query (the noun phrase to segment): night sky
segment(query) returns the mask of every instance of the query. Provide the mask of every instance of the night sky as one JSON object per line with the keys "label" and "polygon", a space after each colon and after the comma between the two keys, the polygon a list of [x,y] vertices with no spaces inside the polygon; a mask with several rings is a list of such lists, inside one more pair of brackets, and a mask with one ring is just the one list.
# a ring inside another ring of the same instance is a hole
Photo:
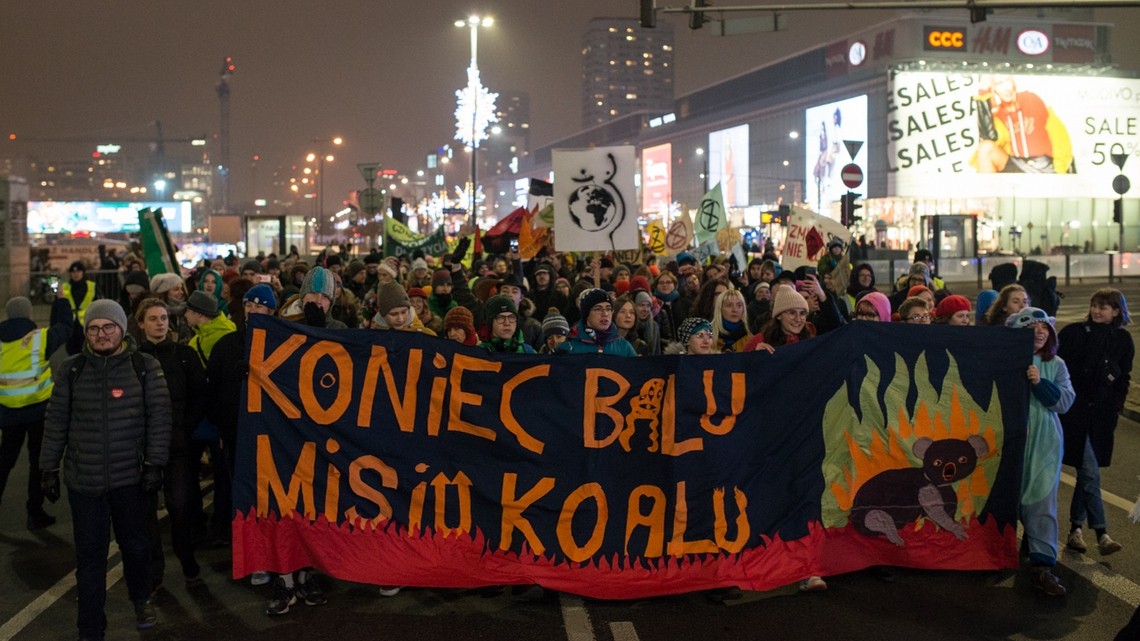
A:
{"label": "night sky", "polygon": [[[238,69],[231,82],[231,202],[240,203],[267,194],[273,167],[299,163],[314,139],[343,135],[346,142],[335,163],[326,167],[328,202],[364,185],[354,165],[372,160],[409,174],[422,166],[426,152],[453,140],[454,91],[464,85],[470,52],[468,31],[453,24],[471,13],[494,16],[496,25],[479,33],[479,63],[484,83],[493,91],[521,90],[531,95],[531,146],[546,144],[580,130],[581,36],[592,16],[637,16],[637,0],[494,0],[454,1],[335,0],[327,3],[295,0],[199,0],[192,2],[117,0],[111,2],[6,0],[0,42],[0,130],[30,136],[147,137],[154,132],[153,122],[161,119],[168,139],[219,131],[219,104],[215,89],[224,56],[233,56]],[[673,22],[676,37],[675,90],[677,96],[892,17],[887,11],[789,13],[787,32],[718,38],[687,28],[684,16],[659,15],[659,22]],[[1122,37],[1140,26],[1140,10],[1097,10],[1098,21],[1117,23],[1113,55],[1124,68],[1140,69],[1140,39]],[[43,159],[78,157],[90,152],[90,145],[48,149],[2,140],[2,157],[31,151]],[[682,0],[658,0],[658,5],[680,6]],[[249,166],[255,152],[262,158],[255,171]],[[167,155],[175,157],[181,149],[171,145]]]}

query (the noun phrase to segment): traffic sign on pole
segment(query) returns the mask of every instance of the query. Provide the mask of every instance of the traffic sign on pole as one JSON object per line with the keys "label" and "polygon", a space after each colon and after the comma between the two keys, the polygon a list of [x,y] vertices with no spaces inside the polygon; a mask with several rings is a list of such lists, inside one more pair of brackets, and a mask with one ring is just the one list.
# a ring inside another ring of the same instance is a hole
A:
{"label": "traffic sign on pole", "polygon": [[853,161],[855,159],[863,144],[863,141],[844,140],[843,143],[851,158]]}
{"label": "traffic sign on pole", "polygon": [[373,183],[377,176],[378,171],[381,169],[381,163],[359,163],[357,167],[365,181],[370,185]]}
{"label": "traffic sign on pole", "polygon": [[369,215],[373,215],[379,212],[382,208],[384,204],[384,193],[380,190],[372,188],[359,191],[359,201],[361,209]]}
{"label": "traffic sign on pole", "polygon": [[841,173],[841,178],[845,186],[849,188],[854,188],[861,185],[864,178],[863,173],[860,167],[853,163],[849,163],[842,168]]}

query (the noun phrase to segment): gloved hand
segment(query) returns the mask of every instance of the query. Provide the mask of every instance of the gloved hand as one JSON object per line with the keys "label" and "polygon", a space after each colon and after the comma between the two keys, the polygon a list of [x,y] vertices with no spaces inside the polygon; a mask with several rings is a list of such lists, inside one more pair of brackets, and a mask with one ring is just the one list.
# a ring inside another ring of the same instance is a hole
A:
{"label": "gloved hand", "polygon": [[317,303],[309,302],[304,305],[303,310],[305,325],[312,327],[326,327],[326,318],[325,313]]}
{"label": "gloved hand", "polygon": [[144,491],[148,493],[156,492],[163,487],[163,469],[157,465],[144,464],[142,483]]}
{"label": "gloved hand", "polygon": [[53,470],[51,471],[43,471],[41,474],[40,485],[43,496],[52,503],[57,502],[60,497],[61,490],[59,470]]}
{"label": "gloved hand", "polygon": [[471,243],[470,237],[463,236],[458,242],[455,250],[448,259],[451,264],[459,264],[466,255]]}

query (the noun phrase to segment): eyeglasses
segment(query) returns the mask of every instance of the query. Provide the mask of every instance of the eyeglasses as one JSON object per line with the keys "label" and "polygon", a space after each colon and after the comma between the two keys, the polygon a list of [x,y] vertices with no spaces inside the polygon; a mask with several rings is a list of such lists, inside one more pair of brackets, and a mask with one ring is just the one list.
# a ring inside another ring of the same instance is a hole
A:
{"label": "eyeglasses", "polygon": [[517,315],[511,314],[503,313],[505,314],[500,314],[494,317],[493,322],[506,325],[517,323]]}
{"label": "eyeglasses", "polygon": [[859,320],[879,320],[878,312],[856,312],[855,318]]}
{"label": "eyeglasses", "polygon": [[612,314],[614,310],[612,306],[608,305],[601,304],[593,306],[590,311],[591,313],[595,312],[599,312],[603,314]]}
{"label": "eyeglasses", "polygon": [[927,321],[931,319],[931,314],[912,314],[907,317],[907,320],[912,322]]}
{"label": "eyeglasses", "polygon": [[101,325],[91,325],[86,328],[86,334],[91,337],[96,337],[101,334],[105,336],[112,336],[115,331],[119,329],[119,325],[112,323]]}

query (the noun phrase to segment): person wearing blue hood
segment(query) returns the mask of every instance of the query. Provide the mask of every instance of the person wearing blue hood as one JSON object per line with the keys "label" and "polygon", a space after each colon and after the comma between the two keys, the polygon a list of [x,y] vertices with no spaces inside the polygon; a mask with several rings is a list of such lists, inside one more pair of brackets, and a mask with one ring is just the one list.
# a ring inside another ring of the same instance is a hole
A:
{"label": "person wearing blue hood", "polygon": [[991,289],[986,289],[979,292],[975,304],[975,325],[980,326],[985,324],[984,320],[985,316],[989,309],[999,297],[999,293],[995,290]]}
{"label": "person wearing blue hood", "polygon": [[600,353],[636,357],[637,353],[631,344],[620,335],[613,323],[613,304],[607,292],[601,289],[590,289],[583,292],[580,298],[580,306],[581,318],[572,330],[569,338],[558,346],[558,351],[565,353]]}
{"label": "person wearing blue hood", "polygon": [[43,510],[44,496],[40,486],[39,458],[43,435],[45,411],[53,386],[49,358],[56,350],[67,342],[76,326],[72,321],[71,304],[61,296],[53,304],[49,329],[38,328],[32,318],[32,305],[28,297],[16,296],[6,303],[7,320],[0,322],[0,498],[3,494],[9,474],[16,464],[26,438],[30,467],[27,491],[27,528],[34,531],[54,524],[56,519]]}
{"label": "person wearing blue hood", "polygon": [[228,305],[224,295],[224,282],[220,273],[212,269],[202,272],[198,280],[198,291],[202,291],[214,297],[217,301],[217,310],[222,314],[228,316]]}

